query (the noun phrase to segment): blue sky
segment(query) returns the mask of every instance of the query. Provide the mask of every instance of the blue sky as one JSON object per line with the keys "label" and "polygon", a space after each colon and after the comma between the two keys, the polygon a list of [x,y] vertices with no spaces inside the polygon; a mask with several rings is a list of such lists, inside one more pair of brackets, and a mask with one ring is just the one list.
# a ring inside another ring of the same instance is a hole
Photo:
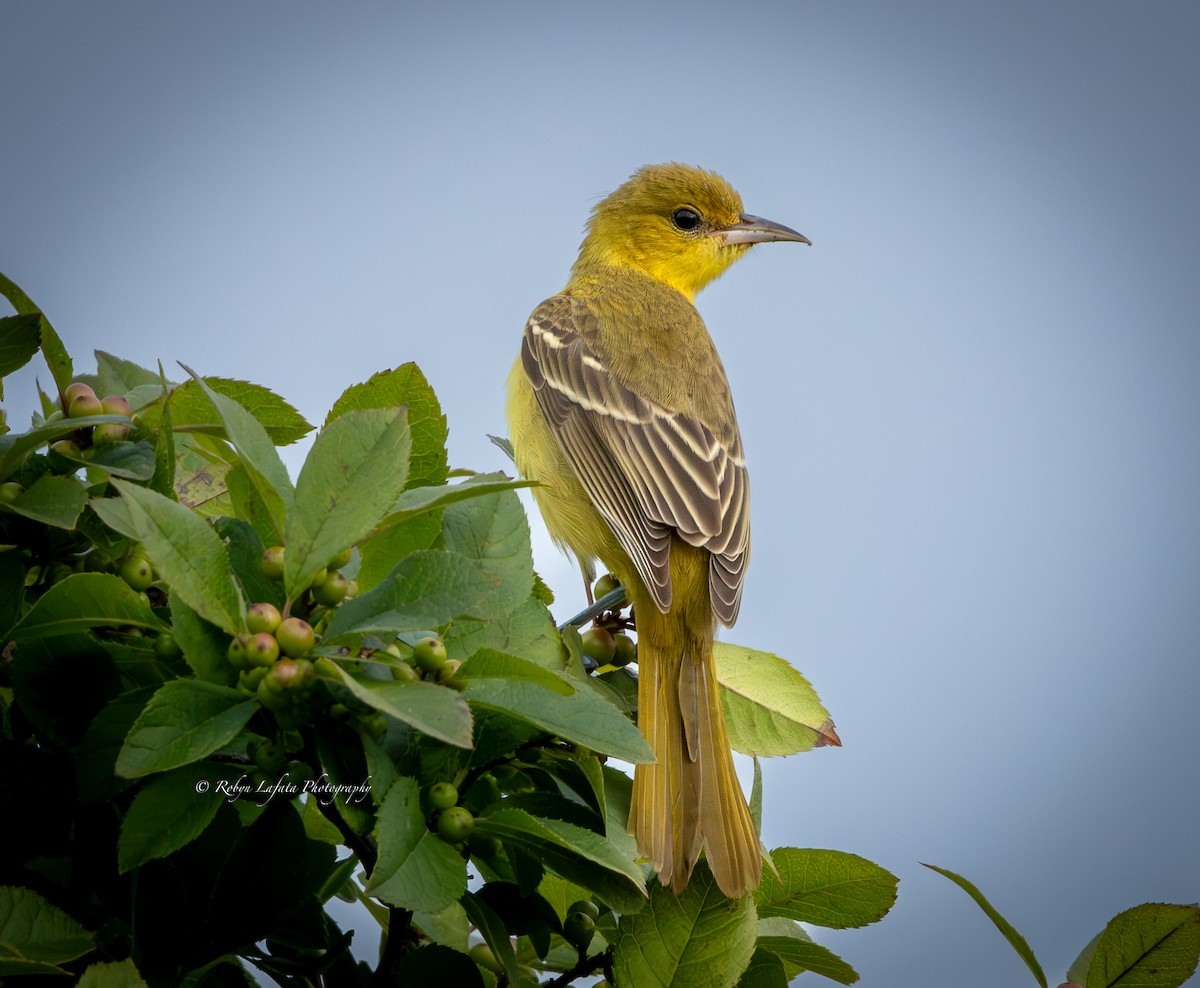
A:
{"label": "blue sky", "polygon": [[[839,848],[874,859],[902,877],[898,906],[879,926],[823,937],[873,985],[1021,984],[1023,966],[962,893],[917,863],[933,861],[974,879],[1042,955],[1052,982],[1112,914],[1140,902],[1200,899],[1196,696],[1200,696],[1200,323],[1198,311],[1200,7],[1186,3],[617,3],[598,6],[553,3],[409,5],[8,3],[0,83],[6,97],[0,267],[44,307],[81,366],[92,348],[267,384],[319,422],[342,389],[381,369],[415,359],[435,385],[450,421],[452,462],[485,471],[506,465],[485,434],[503,432],[502,385],[530,309],[563,285],[590,206],[643,163],[676,159],[721,171],[742,193],[748,210],[802,230],[814,244],[759,247],[698,299],[731,378],[751,467],[755,549],[740,620],[728,639],[785,655],[815,683],[846,745],[766,764],[766,843]],[[574,570],[535,527],[537,563],[573,613],[578,589]],[[18,429],[32,407],[32,369],[8,382],[6,404]]]}

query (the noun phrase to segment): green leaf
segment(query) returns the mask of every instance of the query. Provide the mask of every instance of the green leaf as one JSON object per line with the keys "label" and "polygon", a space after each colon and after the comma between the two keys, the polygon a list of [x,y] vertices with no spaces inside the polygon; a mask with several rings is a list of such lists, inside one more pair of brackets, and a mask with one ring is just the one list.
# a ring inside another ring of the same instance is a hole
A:
{"label": "green leaf", "polygon": [[1200,906],[1149,903],[1136,906],[1117,915],[1109,922],[1100,937],[1088,966],[1085,988],[1174,988],[1188,980],[1195,971],[1200,953]]}
{"label": "green leaf", "polygon": [[[465,696],[470,705],[501,712],[538,727],[562,739],[632,763],[648,763],[654,760],[653,753],[636,726],[615,707],[588,688],[573,691],[565,679],[555,676],[554,689],[533,678],[534,674],[554,676],[539,666],[521,659],[484,651],[479,664],[474,656],[462,665],[460,673],[466,680]],[[523,679],[494,672],[501,668],[520,670]]]}
{"label": "green leaf", "polygon": [[14,283],[5,276],[0,273],[0,292],[10,303],[18,315],[37,314],[40,319],[39,330],[43,355],[60,391],[66,388],[72,382],[73,370],[71,359],[57,334],[38,306]]}
{"label": "green leaf", "polygon": [[126,396],[136,388],[147,385],[160,386],[160,376],[158,372],[150,370],[125,359],[117,357],[104,351],[96,350],[98,387],[97,394]]}
{"label": "green leaf", "polygon": [[297,480],[294,509],[289,515],[284,542],[286,549],[284,582],[290,597],[302,592],[335,554],[365,538],[383,518],[403,490],[407,474],[411,440],[404,408],[350,410],[326,426],[317,437]]}
{"label": "green leaf", "polygon": [[494,590],[494,581],[481,571],[476,563],[458,553],[428,550],[411,553],[400,561],[385,580],[372,590],[346,601],[338,607],[327,630],[326,641],[333,642],[342,636],[370,634],[385,635],[440,627],[459,617],[476,615],[483,610],[483,603]]}
{"label": "green leaf", "polygon": [[878,921],[887,913],[895,901],[898,879],[879,866],[857,855],[836,851],[785,847],[772,850],[771,858],[779,875],[764,867],[763,881],[753,895],[761,917],[777,916],[837,929],[860,927]]}
{"label": "green leaf", "polygon": [[[121,495],[132,525],[156,572],[186,604],[200,616],[231,634],[236,634],[245,629],[242,602],[231,577],[227,548],[208,523],[186,507],[158,493],[114,478],[112,482]],[[92,507],[107,522],[104,511],[105,500],[92,500]]]}
{"label": "green leaf", "polygon": [[[2,455],[0,462],[0,477],[9,477],[27,453],[81,429],[103,424],[128,424],[128,418],[120,415],[100,414],[73,419],[62,419],[47,423],[20,435],[0,437],[0,451]],[[76,462],[82,467],[88,466],[89,462],[81,457],[71,457],[72,462]]]}
{"label": "green leaf", "polygon": [[1041,988],[1049,988],[1043,969],[1023,936],[1003,918],[975,885],[965,878],[949,870],[922,862],[924,866],[946,877],[960,887],[975,901],[1022,959],[1033,974]]}
{"label": "green leaf", "polygon": [[562,670],[566,653],[549,611],[544,604],[531,597],[527,601],[513,609],[495,613],[487,620],[460,621],[451,626],[444,636],[449,657],[464,659],[483,648],[522,657],[548,669]]}
{"label": "green leaf", "polygon": [[95,627],[135,626],[146,629],[161,629],[161,624],[145,600],[116,575],[97,573],[72,574],[53,586],[42,596],[9,633],[19,641],[39,637],[43,638],[77,633]]}
{"label": "green leaf", "polygon": [[[262,423],[234,399],[220,393],[189,369],[185,367],[212,404],[223,425],[226,434],[238,453],[243,468],[266,508],[276,533],[282,538],[293,503],[294,495],[290,478],[275,448],[275,444]],[[172,418],[180,418],[179,410],[172,407]]]}
{"label": "green leaf", "polygon": [[509,931],[505,923],[482,895],[474,893],[466,893],[462,898],[461,903],[469,919],[476,927],[492,951],[493,956],[499,961],[511,985],[520,984],[515,953],[509,937]]}
{"label": "green leaf", "polygon": [[1076,985],[1082,986],[1086,984],[1088,967],[1103,934],[1102,930],[1094,936],[1083,949],[1072,963],[1067,974],[1067,982]]}
{"label": "green leaf", "polygon": [[471,476],[458,484],[415,487],[410,487],[402,493],[380,525],[381,528],[396,524],[430,511],[442,508],[454,503],[505,491],[535,486],[534,482],[521,480],[497,479],[496,475]]}
{"label": "green leaf", "polygon": [[234,686],[237,678],[236,672],[228,660],[227,653],[230,640],[228,634],[198,616],[178,595],[173,593],[170,597],[170,610],[173,636],[183,652],[185,661],[199,679],[219,685]]}
{"label": "green leaf", "polygon": [[33,520],[59,528],[70,530],[74,528],[87,500],[86,491],[82,483],[75,476],[59,476],[45,473],[12,502],[7,505],[8,510]]}
{"label": "green leaf", "polygon": [[784,659],[770,653],[716,641],[714,648],[716,670],[731,747],[744,754],[765,756],[793,754],[823,745],[841,745],[832,721],[809,682]]}
{"label": "green leaf", "polygon": [[737,983],[738,988],[787,988],[788,981],[783,962],[778,956],[762,949],[756,949],[747,968]]}
{"label": "green leaf", "polygon": [[612,960],[617,983],[668,988],[730,988],[736,984],[754,954],[757,919],[753,899],[730,900],[720,892],[706,865],[698,865],[686,889],[678,895],[657,884],[651,891],[649,906],[634,916],[621,916]]}
{"label": "green leaf", "polygon": [[334,662],[342,682],[359,700],[431,737],[457,747],[468,749],[472,746],[472,718],[470,710],[462,695],[447,687],[429,682],[381,681],[368,684],[359,681]]}
{"label": "green leaf", "polygon": [[590,889],[614,909],[623,912],[634,912],[644,905],[646,892],[641,870],[609,841],[589,830],[561,821],[536,817],[519,809],[505,808],[500,804],[492,804],[499,807],[476,819],[476,832],[495,837],[508,845],[526,850],[547,867],[566,879]]}
{"label": "green leaf", "polygon": [[259,708],[257,703],[236,690],[194,680],[174,680],[166,683],[159,689],[134,723],[118,756],[116,767],[117,774],[126,778],[136,778],[156,772],[162,772],[201,760],[231,741]]}
{"label": "green leaf", "polygon": [[415,779],[399,778],[389,790],[378,815],[377,836],[379,843],[379,855],[365,891],[395,906],[426,912],[437,912],[456,903],[466,890],[466,862],[453,848],[429,831],[421,810],[419,788]]}
{"label": "green leaf", "polygon": [[[230,399],[246,411],[263,427],[272,443],[281,446],[296,442],[312,430],[312,426],[286,401],[265,387],[247,382],[213,377],[203,377],[204,388],[195,379],[185,382],[172,390],[170,400],[176,430],[194,432],[232,439],[225,431],[224,424],[208,394],[214,392]],[[161,402],[143,406],[139,413],[144,425],[152,429],[158,426],[161,413]]]}
{"label": "green leaf", "polygon": [[[475,561],[482,571],[495,580],[495,591],[490,612],[501,613],[519,607],[530,598],[533,588],[532,556],[527,518],[516,493],[510,490],[449,505],[443,512],[443,531],[446,548],[458,552]],[[492,475],[491,479],[506,479],[499,475]]]}
{"label": "green leaf", "polygon": [[93,949],[92,935],[70,916],[33,891],[21,887],[1,886],[0,891],[0,976],[40,973],[67,973],[53,966],[76,959]]}
{"label": "green leaf", "polygon": [[41,336],[41,314],[26,313],[0,318],[0,378],[7,376],[26,364],[39,351]]}
{"label": "green leaf", "polygon": [[860,980],[857,972],[841,958],[828,949],[810,940],[786,936],[760,936],[757,941],[758,948],[779,957],[787,968],[798,969],[818,974],[844,985],[850,985]]}
{"label": "green leaf", "polygon": [[400,560],[411,552],[439,548],[442,528],[440,510],[428,513],[416,515],[400,523],[381,530],[359,544],[361,563],[357,578],[363,592],[372,589],[380,583]]}
{"label": "green leaf", "polygon": [[123,874],[153,859],[164,857],[183,847],[199,836],[212,821],[223,800],[211,791],[196,788],[199,783],[212,783],[215,778],[235,780],[243,773],[234,766],[220,766],[207,763],[198,763],[184,766],[161,775],[151,781],[136,794],[123,820],[117,847],[119,872]]}
{"label": "green leaf", "polygon": [[430,986],[439,985],[456,988],[484,988],[484,982],[479,968],[467,955],[451,948],[437,944],[428,944],[405,954],[396,975],[395,985]]}
{"label": "green leaf", "polygon": [[90,964],[79,980],[77,988],[148,988],[146,981],[141,977],[132,959],[128,959],[118,962]]}
{"label": "green leaf", "polygon": [[141,481],[149,481],[155,474],[155,450],[148,442],[141,440],[136,442],[120,441],[110,444],[93,448],[85,459],[89,467],[99,469],[112,476]]}
{"label": "green leaf", "polygon": [[447,431],[446,420],[433,390],[416,364],[409,362],[395,369],[374,374],[367,382],[348,388],[334,405],[326,419],[326,426],[349,411],[356,410],[390,408],[406,405],[409,426],[412,438],[408,477],[408,484],[413,487],[444,484],[448,474],[446,449]]}

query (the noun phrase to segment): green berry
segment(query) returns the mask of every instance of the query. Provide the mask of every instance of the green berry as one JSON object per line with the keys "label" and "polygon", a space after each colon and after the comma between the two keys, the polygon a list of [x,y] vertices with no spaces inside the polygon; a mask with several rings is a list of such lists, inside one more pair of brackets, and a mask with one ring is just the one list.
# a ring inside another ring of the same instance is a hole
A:
{"label": "green berry", "polygon": [[275,635],[282,653],[291,658],[296,658],[304,655],[315,646],[315,635],[312,627],[302,619],[294,617],[289,617],[281,622]]}
{"label": "green berry", "polygon": [[96,396],[94,390],[88,385],[82,382],[76,381],[68,385],[63,394],[63,401],[64,407],[69,407],[72,401],[77,397],[81,395],[85,395],[95,398]]}
{"label": "green berry", "polygon": [[436,671],[436,679],[438,683],[454,688],[459,689],[463,688],[463,681],[458,678],[458,673],[462,664],[461,660],[453,659],[447,659],[445,663]]}
{"label": "green berry", "polygon": [[238,678],[239,686],[251,693],[255,693],[263,680],[267,671],[265,668],[259,667],[241,671]]}
{"label": "green berry", "polygon": [[614,590],[621,585],[617,578],[610,573],[606,573],[595,582],[593,591],[594,599],[599,600]]}
{"label": "green berry", "polygon": [[403,661],[395,661],[390,664],[391,673],[393,678],[400,681],[407,682],[419,681],[422,675],[408,663]]}
{"label": "green berry", "polygon": [[313,598],[318,604],[331,607],[337,606],[347,595],[350,581],[338,571],[328,572],[326,579],[318,585],[313,586]]}
{"label": "green berry", "polygon": [[274,663],[267,675],[267,679],[281,690],[293,690],[304,684],[313,668],[311,663],[304,661],[297,661],[287,658],[283,658]]}
{"label": "green berry", "polygon": [[285,551],[283,546],[276,545],[268,548],[263,552],[261,559],[261,568],[264,575],[273,580],[281,580],[283,576]]}
{"label": "green berry", "polygon": [[130,404],[127,399],[122,396],[116,395],[109,395],[101,400],[101,405],[103,413],[108,414],[130,416],[132,411]]}
{"label": "green berry", "polygon": [[252,666],[259,666],[268,668],[274,665],[280,654],[280,645],[274,636],[266,632],[259,632],[250,637],[245,647],[245,652],[248,663]]}
{"label": "green berry", "polygon": [[329,572],[327,567],[323,567],[314,575],[310,583],[310,589],[315,589],[324,583],[328,576]]}
{"label": "green berry", "polygon": [[162,661],[173,661],[182,657],[183,652],[178,643],[170,632],[166,631],[157,634],[154,644],[155,655]]}
{"label": "green berry", "polygon": [[637,645],[629,636],[622,633],[614,636],[615,652],[611,664],[619,668],[637,661]]}
{"label": "green berry", "polygon": [[131,556],[121,566],[118,572],[122,579],[135,591],[144,591],[152,585],[154,578],[153,570],[148,560],[143,557]]}
{"label": "green berry", "polygon": [[352,557],[352,550],[348,548],[338,553],[328,562],[327,567],[330,571],[340,570],[350,562]]}
{"label": "green berry", "polygon": [[252,667],[247,654],[249,635],[236,635],[231,641],[227,649],[227,657],[231,665],[238,670],[247,670]]}
{"label": "green berry", "polygon": [[469,947],[468,956],[480,967],[498,974],[504,971],[502,964],[497,960],[489,945],[485,943],[479,943]]}
{"label": "green berry", "polygon": [[414,647],[413,654],[413,660],[418,668],[425,672],[435,673],[445,665],[447,659],[445,645],[440,637],[428,637],[420,640]]}
{"label": "green berry", "polygon": [[582,913],[588,915],[594,920],[599,919],[600,911],[596,903],[590,900],[578,900],[570,905],[566,911],[568,916],[573,913]]}
{"label": "green berry", "polygon": [[566,940],[579,951],[585,951],[591,942],[596,930],[596,923],[593,917],[584,912],[573,912],[568,914],[563,924],[563,935]]}
{"label": "green berry", "polygon": [[475,825],[475,818],[468,810],[461,806],[453,806],[439,812],[437,819],[437,827],[439,835],[449,843],[456,843],[466,840],[470,835]]}
{"label": "green berry", "polygon": [[67,417],[72,419],[101,414],[103,410],[101,402],[93,393],[80,393],[70,400],[67,409]]}
{"label": "green berry", "polygon": [[0,484],[0,502],[5,503],[12,503],[23,493],[25,489],[20,483],[10,481]]}
{"label": "green berry", "polygon": [[119,423],[101,423],[94,428],[92,436],[93,444],[97,446],[106,445],[126,439],[129,433],[129,426]]}
{"label": "green berry", "polygon": [[593,627],[582,635],[583,653],[601,665],[609,664],[615,655],[615,642],[612,634],[603,628]]}
{"label": "green berry", "polygon": [[448,782],[439,782],[431,787],[429,793],[429,799],[434,808],[442,811],[458,804],[458,790],[454,785]]}
{"label": "green berry", "polygon": [[268,602],[257,602],[247,610],[247,626],[252,633],[264,632],[272,634],[279,628],[282,618],[278,608]]}
{"label": "green berry", "polygon": [[248,753],[258,768],[269,777],[277,777],[285,769],[287,762],[287,754],[283,746],[273,741],[252,741],[248,747]]}

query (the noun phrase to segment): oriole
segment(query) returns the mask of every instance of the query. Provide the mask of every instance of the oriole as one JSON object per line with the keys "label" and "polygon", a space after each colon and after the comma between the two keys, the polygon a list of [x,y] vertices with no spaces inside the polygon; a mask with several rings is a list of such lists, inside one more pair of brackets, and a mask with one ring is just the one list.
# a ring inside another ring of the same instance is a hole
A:
{"label": "oriole", "polygon": [[743,213],[740,196],[715,173],[674,163],[644,167],[595,207],[566,288],[536,307],[525,327],[521,351],[509,377],[507,412],[516,465],[525,477],[542,482],[533,492],[552,539],[577,557],[589,580],[598,559],[622,582],[631,601],[638,635],[638,723],[656,757],[656,763],[636,766],[629,828],[663,884],[678,892],[686,887],[702,848],[721,891],[740,898],[759,885],[762,849],[734,769],[711,656],[716,622],[731,626],[737,617],[750,545],[748,476],[734,407],[723,365],[693,301],[697,293],[759,241],[811,241],[788,227]]}

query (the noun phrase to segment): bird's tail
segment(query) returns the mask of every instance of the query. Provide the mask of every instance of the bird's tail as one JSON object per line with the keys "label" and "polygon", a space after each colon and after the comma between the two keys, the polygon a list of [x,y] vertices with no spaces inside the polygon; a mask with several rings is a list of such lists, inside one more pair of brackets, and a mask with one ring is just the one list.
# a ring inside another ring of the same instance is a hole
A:
{"label": "bird's tail", "polygon": [[686,886],[702,848],[719,888],[730,898],[741,898],[758,886],[762,872],[762,852],[757,832],[735,772],[719,697],[713,657],[711,620],[697,632],[680,612],[662,614],[652,605],[638,608],[639,725],[655,755],[656,763],[636,766],[629,825],[641,853],[648,857],[661,882],[678,893]]}

